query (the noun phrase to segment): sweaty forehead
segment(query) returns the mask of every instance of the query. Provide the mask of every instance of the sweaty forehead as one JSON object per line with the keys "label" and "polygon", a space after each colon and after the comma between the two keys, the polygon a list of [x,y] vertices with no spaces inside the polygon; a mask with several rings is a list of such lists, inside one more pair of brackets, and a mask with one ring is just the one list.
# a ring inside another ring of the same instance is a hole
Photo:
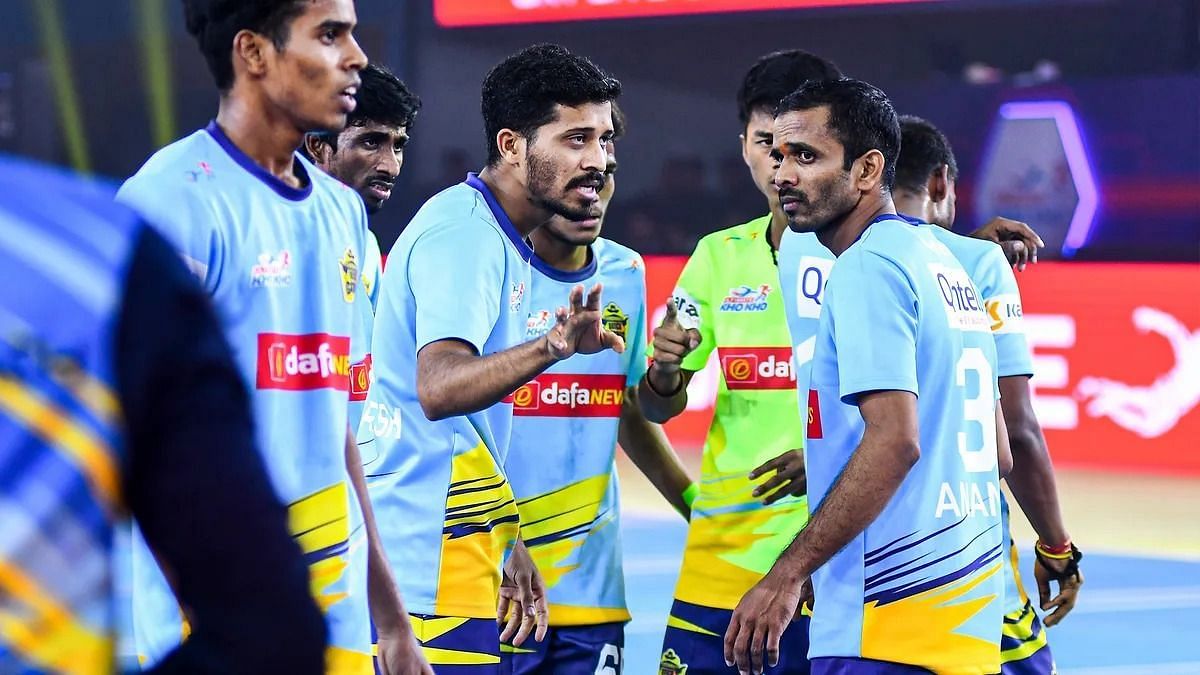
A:
{"label": "sweaty forehead", "polygon": [[353,0],[309,0],[301,4],[304,6],[303,12],[299,17],[311,22],[320,23],[327,21],[354,23],[357,19]]}
{"label": "sweaty forehead", "polygon": [[828,127],[829,111],[827,105],[816,108],[789,112],[780,115],[775,119],[774,130],[774,141],[777,146],[794,143],[802,143],[817,148],[840,145]]}
{"label": "sweaty forehead", "polygon": [[340,139],[353,139],[368,135],[384,135],[393,138],[407,138],[407,127],[403,126],[392,126],[385,124],[374,122],[368,120],[347,126],[340,134]]}

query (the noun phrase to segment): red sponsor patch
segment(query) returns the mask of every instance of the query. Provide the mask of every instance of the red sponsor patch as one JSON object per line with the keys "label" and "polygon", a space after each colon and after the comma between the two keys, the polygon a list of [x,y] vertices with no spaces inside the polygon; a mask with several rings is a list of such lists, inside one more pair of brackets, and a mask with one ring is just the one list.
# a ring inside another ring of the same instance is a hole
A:
{"label": "red sponsor patch", "polygon": [[783,390],[795,388],[795,373],[792,363],[792,349],[788,347],[718,347],[718,353],[727,388],[732,391],[739,390]]}
{"label": "red sponsor patch", "polygon": [[353,364],[350,368],[350,392],[349,401],[365,401],[369,393],[372,362],[372,358],[369,353],[362,362]]}
{"label": "red sponsor patch", "polygon": [[818,392],[810,388],[808,398],[808,412],[806,438],[811,439],[819,439],[823,438],[819,397]]}
{"label": "red sponsor patch", "polygon": [[514,416],[568,417],[619,417],[625,393],[625,376],[612,374],[600,375],[544,374],[519,388],[506,400],[514,404]]}
{"label": "red sponsor patch", "polygon": [[350,376],[349,338],[321,333],[294,335],[274,333],[259,333],[258,338],[258,363],[256,383],[257,388],[295,391],[328,388],[343,391],[350,391]]}

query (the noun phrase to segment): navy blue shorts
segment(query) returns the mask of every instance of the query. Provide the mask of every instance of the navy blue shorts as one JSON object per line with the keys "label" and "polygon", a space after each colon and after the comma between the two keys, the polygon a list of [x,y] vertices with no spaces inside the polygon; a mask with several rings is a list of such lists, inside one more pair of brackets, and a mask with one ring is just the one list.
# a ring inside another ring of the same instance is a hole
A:
{"label": "navy blue shorts", "polygon": [[531,636],[520,648],[504,644],[501,648],[504,675],[619,675],[623,672],[624,626],[623,622],[585,626],[551,627],[542,643],[538,643]]}

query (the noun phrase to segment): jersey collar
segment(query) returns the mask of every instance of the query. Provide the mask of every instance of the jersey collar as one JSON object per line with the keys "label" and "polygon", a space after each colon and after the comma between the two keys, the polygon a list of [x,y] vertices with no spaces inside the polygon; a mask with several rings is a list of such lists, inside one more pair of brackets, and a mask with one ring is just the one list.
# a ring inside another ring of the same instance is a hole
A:
{"label": "jersey collar", "polygon": [[239,165],[253,176],[282,197],[291,201],[302,201],[312,193],[312,181],[302,161],[294,155],[294,170],[303,185],[298,188],[289,185],[263,168],[234,144],[216,122],[212,119],[205,129],[225,152]]}
{"label": "jersey collar", "polygon": [[496,221],[524,260],[528,262],[536,260],[533,249],[527,240],[520,235],[496,198],[487,186],[475,172],[469,172],[464,182],[482,195]]}

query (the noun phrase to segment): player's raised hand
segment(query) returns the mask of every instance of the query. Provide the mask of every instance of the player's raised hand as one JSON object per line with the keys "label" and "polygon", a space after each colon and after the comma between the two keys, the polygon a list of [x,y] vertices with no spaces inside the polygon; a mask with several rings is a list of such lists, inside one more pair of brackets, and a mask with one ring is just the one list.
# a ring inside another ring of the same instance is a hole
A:
{"label": "player's raised hand", "polygon": [[1028,263],[1037,263],[1037,250],[1045,246],[1039,235],[1025,223],[1002,217],[996,217],[972,233],[970,237],[993,241],[1001,246],[1010,264],[1023,271]]}
{"label": "player's raised hand", "polygon": [[666,306],[666,314],[660,326],[654,330],[652,356],[655,367],[667,375],[671,375],[679,371],[684,358],[699,346],[702,339],[699,330],[693,327],[685,327],[679,318],[676,300],[671,299]]}
{"label": "player's raised hand", "polygon": [[789,450],[757,467],[748,475],[752,481],[774,470],[774,475],[753,490],[752,495],[757,498],[761,497],[764,504],[769,505],[787,496],[803,496],[807,489],[806,473],[803,452],[798,449]]}
{"label": "player's raised hand", "polygon": [[583,286],[577,286],[573,288],[569,297],[570,308],[559,307],[556,313],[556,326],[546,335],[551,355],[559,361],[577,353],[584,354],[596,353],[606,349],[612,349],[618,353],[623,353],[625,345],[624,341],[620,336],[604,327],[602,321],[601,304],[602,284],[596,284],[587,294],[585,302]]}
{"label": "player's raised hand", "polygon": [[727,667],[736,665],[741,675],[760,675],[766,668],[778,665],[781,637],[791,621],[795,619],[799,611],[803,584],[782,579],[771,571],[744,595],[734,611],[724,639],[723,651]]}
{"label": "player's raised hand", "polygon": [[533,632],[536,642],[543,641],[548,629],[549,612],[544,583],[523,541],[519,538],[504,567],[496,620],[503,628],[499,638],[502,643],[511,640],[512,646],[520,646]]}

